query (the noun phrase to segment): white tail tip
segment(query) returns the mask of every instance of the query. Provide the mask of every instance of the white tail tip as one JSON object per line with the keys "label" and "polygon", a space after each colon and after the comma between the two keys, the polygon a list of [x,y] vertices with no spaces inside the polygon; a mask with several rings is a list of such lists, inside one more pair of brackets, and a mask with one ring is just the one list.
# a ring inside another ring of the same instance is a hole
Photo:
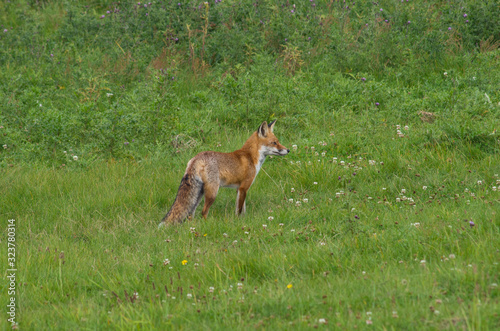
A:
{"label": "white tail tip", "polygon": [[165,227],[165,222],[160,222],[158,226],[158,229],[160,229],[164,227]]}

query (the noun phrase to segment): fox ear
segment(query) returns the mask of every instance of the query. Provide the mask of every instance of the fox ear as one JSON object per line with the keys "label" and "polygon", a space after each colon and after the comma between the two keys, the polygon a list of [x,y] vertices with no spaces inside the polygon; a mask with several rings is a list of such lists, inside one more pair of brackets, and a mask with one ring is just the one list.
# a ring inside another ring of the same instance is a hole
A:
{"label": "fox ear", "polygon": [[269,130],[268,124],[265,120],[260,126],[258,130],[257,131],[259,136],[266,137]]}
{"label": "fox ear", "polygon": [[270,132],[273,132],[273,130],[276,120],[273,121],[268,124],[268,125]]}

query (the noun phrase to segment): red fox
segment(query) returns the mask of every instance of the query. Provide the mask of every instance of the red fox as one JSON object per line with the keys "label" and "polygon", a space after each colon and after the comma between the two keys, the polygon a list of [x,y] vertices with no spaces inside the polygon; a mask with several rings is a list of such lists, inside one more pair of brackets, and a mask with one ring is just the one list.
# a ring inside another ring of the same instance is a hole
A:
{"label": "red fox", "polygon": [[206,220],[209,209],[214,202],[220,187],[229,187],[237,189],[236,214],[240,215],[245,213],[245,200],[247,192],[253,183],[267,155],[287,155],[291,150],[280,144],[273,131],[276,120],[268,124],[265,120],[244,144],[242,148],[230,153],[225,153],[210,151],[199,153],[188,162],[186,170],[179,187],[174,203],[159,225],[161,227],[167,224],[180,223],[187,218],[193,218],[203,194],[205,199],[202,215]]}

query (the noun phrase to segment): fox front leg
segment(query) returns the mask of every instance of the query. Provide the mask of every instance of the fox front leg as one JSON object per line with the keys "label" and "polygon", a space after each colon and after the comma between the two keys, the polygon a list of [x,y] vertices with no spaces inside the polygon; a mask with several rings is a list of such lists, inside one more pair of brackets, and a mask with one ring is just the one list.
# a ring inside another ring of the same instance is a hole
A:
{"label": "fox front leg", "polygon": [[245,214],[246,208],[245,200],[246,198],[247,190],[249,189],[240,186],[240,187],[238,190],[238,192],[236,202],[236,214],[237,216]]}

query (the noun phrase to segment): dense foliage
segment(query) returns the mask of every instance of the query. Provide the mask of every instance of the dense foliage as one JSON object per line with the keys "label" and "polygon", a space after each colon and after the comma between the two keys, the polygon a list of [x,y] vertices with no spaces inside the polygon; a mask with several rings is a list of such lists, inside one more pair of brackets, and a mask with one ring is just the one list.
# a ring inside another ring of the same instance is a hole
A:
{"label": "dense foliage", "polygon": [[[380,113],[389,121],[400,119],[416,119],[419,111],[436,113],[438,120],[426,143],[471,144],[486,153],[498,152],[498,135],[488,136],[498,123],[500,27],[497,23],[500,12],[497,1],[381,1],[377,2],[303,1],[294,4],[288,1],[236,1],[196,2],[158,1],[145,3],[101,1],[14,1],[0,3],[0,84],[1,166],[32,160],[45,160],[56,165],[66,160],[63,151],[71,150],[90,159],[105,157],[144,157],[156,151],[174,152],[187,142],[205,142],[221,122],[230,129],[241,128],[254,129],[262,119],[279,118],[290,128],[305,131],[321,128],[324,123],[316,120],[333,112]],[[180,134],[185,139],[178,144]]]}

